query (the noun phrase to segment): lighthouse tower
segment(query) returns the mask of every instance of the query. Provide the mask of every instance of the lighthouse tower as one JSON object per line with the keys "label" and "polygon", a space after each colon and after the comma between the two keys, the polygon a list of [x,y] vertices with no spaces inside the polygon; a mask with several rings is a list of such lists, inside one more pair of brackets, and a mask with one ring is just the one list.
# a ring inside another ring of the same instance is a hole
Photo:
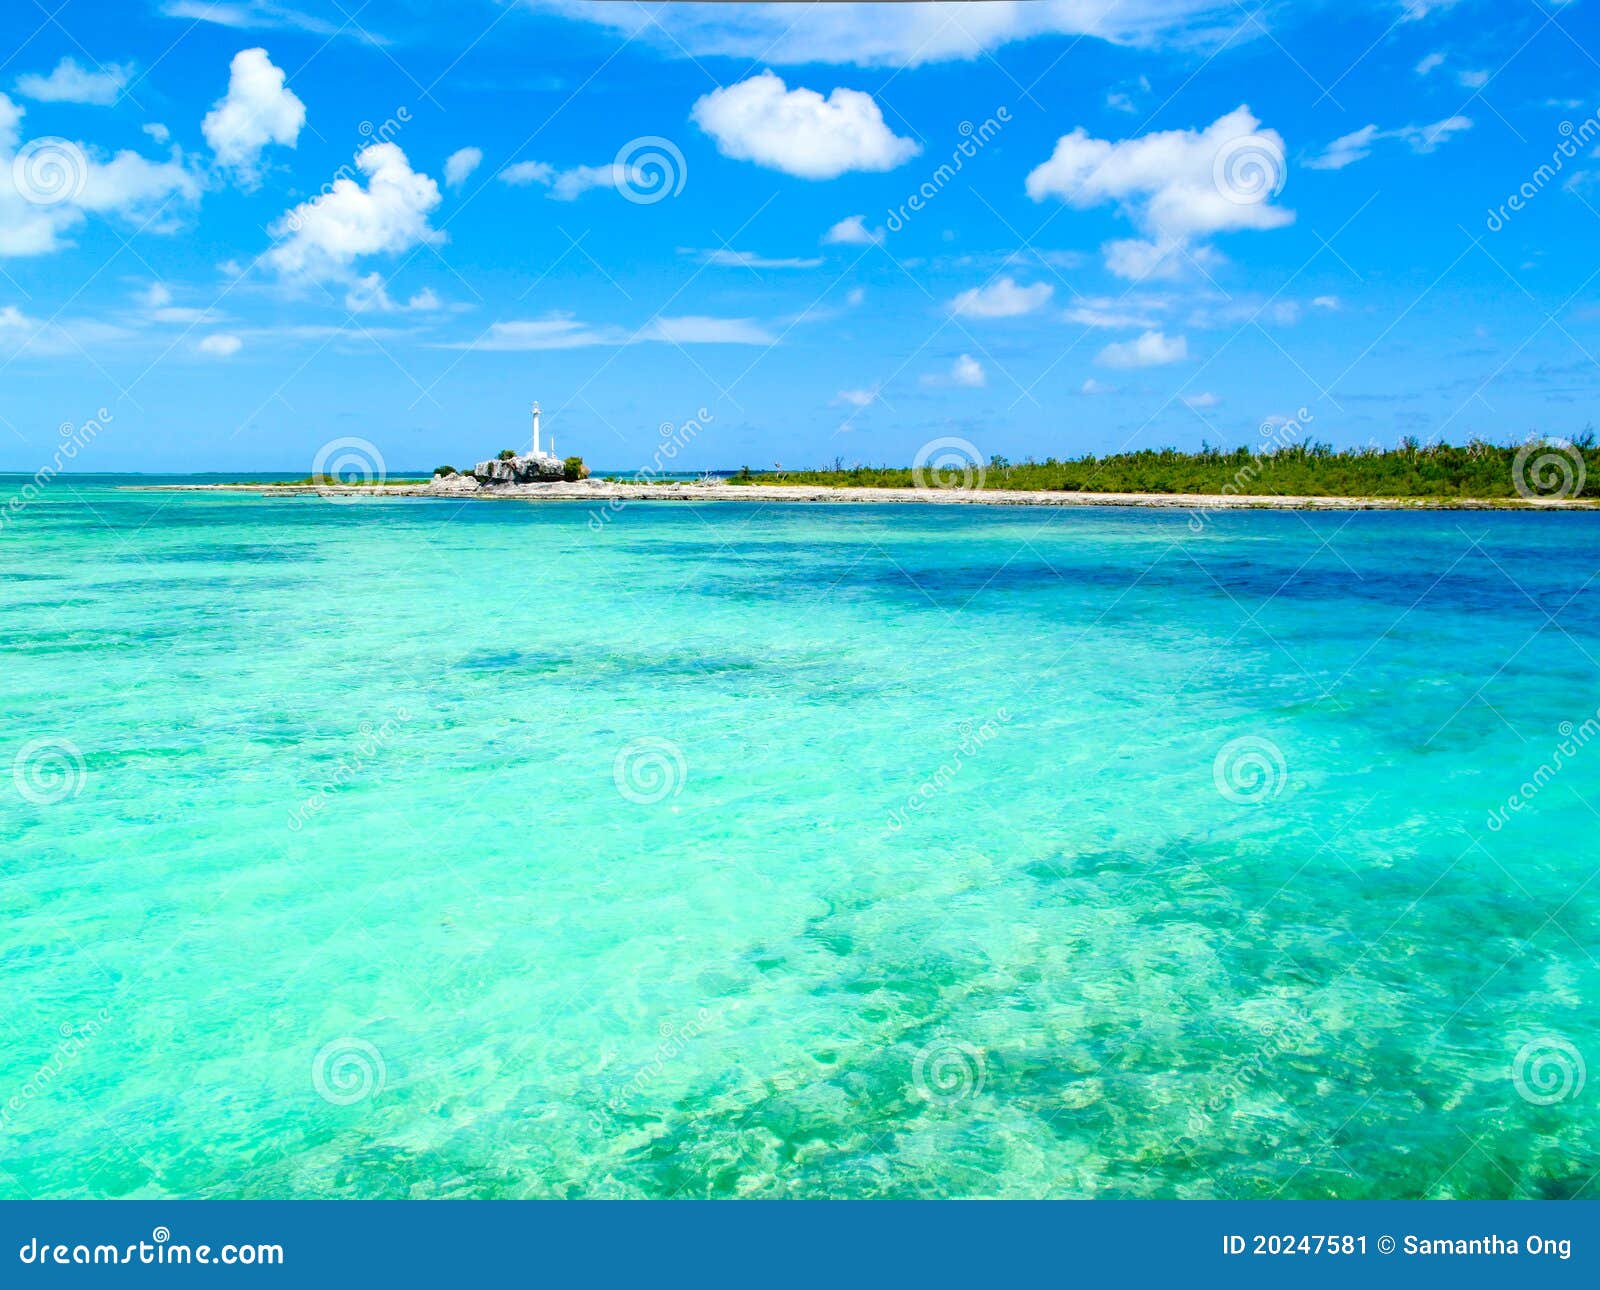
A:
{"label": "lighthouse tower", "polygon": [[532,417],[532,455],[536,457],[541,456],[540,443],[540,418],[541,412],[539,403],[535,401],[532,405],[531,413]]}

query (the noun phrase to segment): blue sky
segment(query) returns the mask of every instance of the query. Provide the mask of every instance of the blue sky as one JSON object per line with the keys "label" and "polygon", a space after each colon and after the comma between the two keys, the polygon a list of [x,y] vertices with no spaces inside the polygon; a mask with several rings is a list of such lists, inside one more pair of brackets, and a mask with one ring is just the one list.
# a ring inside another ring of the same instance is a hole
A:
{"label": "blue sky", "polygon": [[678,464],[690,468],[908,461],[927,440],[953,434],[1015,459],[1145,447],[1258,443],[1262,424],[1306,410],[1313,436],[1340,444],[1577,433],[1589,419],[1600,351],[1600,31],[1593,0],[1254,6],[1190,0],[847,6],[458,1],[447,15],[413,4],[32,0],[6,6],[0,86],[0,468],[33,472],[52,458],[63,426],[111,415],[73,469],[308,470],[320,446],[341,435],[371,439],[393,470],[467,463],[525,439],[528,401],[537,396],[560,449],[609,470],[649,467],[664,426],[706,420]]}

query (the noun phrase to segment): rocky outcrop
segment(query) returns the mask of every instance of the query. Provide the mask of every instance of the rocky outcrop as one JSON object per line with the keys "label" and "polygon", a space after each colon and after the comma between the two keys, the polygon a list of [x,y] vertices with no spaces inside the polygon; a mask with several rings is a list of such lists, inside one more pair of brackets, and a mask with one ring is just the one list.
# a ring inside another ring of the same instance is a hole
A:
{"label": "rocky outcrop", "polygon": [[563,477],[563,465],[561,459],[545,454],[536,455],[528,454],[503,460],[497,459],[478,463],[473,469],[472,476],[480,485],[513,484],[560,481]]}

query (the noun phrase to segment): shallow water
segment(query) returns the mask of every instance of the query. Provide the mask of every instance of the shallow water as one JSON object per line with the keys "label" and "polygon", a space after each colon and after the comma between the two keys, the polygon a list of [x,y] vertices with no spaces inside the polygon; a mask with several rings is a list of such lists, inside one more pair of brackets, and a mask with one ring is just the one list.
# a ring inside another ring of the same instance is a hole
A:
{"label": "shallow water", "polygon": [[[0,1049],[0,1193],[13,1196],[1564,1196],[1593,1194],[1600,1140],[1581,1062],[1599,1052],[1599,756],[1582,728],[1600,704],[1600,527],[1591,515],[1222,513],[1193,532],[1186,515],[1144,511],[634,503],[601,521],[585,506],[130,493],[61,478],[0,532],[0,806],[4,1047]],[[1490,815],[1554,756],[1569,721],[1572,752],[1502,824]]]}

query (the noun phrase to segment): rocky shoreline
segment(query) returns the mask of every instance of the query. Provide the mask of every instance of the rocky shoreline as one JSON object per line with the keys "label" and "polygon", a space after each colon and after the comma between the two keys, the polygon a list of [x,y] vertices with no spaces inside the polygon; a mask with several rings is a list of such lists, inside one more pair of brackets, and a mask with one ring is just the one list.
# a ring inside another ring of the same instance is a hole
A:
{"label": "rocky shoreline", "polygon": [[122,485],[127,491],[245,492],[264,497],[307,496],[525,501],[583,501],[618,504],[625,501],[696,502],[876,503],[1063,507],[1108,506],[1202,511],[1223,510],[1596,510],[1597,503],[1587,500],[1460,499],[1063,492],[1052,491],[829,487],[784,485],[733,485],[720,480],[655,483],[613,482],[599,479],[559,482],[481,484],[470,475],[456,475],[413,484],[338,486],[246,483]]}

